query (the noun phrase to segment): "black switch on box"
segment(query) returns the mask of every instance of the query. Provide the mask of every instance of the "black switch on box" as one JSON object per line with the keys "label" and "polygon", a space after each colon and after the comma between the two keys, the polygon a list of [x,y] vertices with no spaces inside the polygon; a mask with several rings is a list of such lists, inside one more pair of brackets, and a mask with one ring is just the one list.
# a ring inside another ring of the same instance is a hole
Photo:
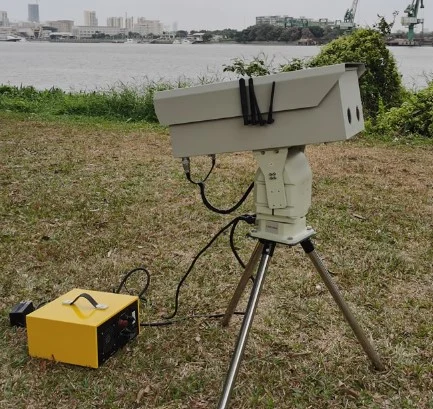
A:
{"label": "black switch on box", "polygon": [[35,311],[35,307],[31,301],[24,301],[26,302],[21,302],[13,307],[9,315],[10,319],[10,325],[13,326],[26,327],[26,315],[27,315],[32,312]]}

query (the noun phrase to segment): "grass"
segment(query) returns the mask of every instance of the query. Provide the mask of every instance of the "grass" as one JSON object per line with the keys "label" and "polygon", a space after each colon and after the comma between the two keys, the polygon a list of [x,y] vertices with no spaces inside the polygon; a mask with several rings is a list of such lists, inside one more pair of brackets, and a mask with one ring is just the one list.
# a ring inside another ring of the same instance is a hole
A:
{"label": "grass", "polygon": [[80,116],[104,118],[110,120],[134,122],[138,121],[157,122],[153,101],[154,92],[175,87],[183,84],[156,83],[150,82],[132,89],[121,85],[112,89],[86,92],[69,93],[57,88],[53,88],[46,90],[36,90],[33,86],[20,87],[0,85],[0,110],[14,112],[43,115],[47,117],[71,117]]}
{"label": "grass", "polygon": [[[125,271],[144,263],[153,274],[147,304],[142,306],[142,321],[159,320],[162,313],[172,311],[175,286],[195,255],[230,218],[211,215],[200,202],[197,190],[185,181],[179,161],[171,157],[168,132],[155,126],[67,120],[48,121],[24,114],[0,113],[0,408],[215,408],[240,324],[239,316],[227,330],[214,320],[192,320],[165,328],[145,328],[138,338],[96,371],[27,357],[26,330],[9,327],[8,312],[15,303],[28,298],[37,304],[57,297],[75,287],[109,291],[118,284]],[[308,221],[319,232],[313,240],[365,330],[370,334],[389,369],[383,374],[374,371],[311,265],[299,248],[278,247],[273,258],[232,401],[232,408],[433,408],[433,232],[433,149],[431,143],[418,146],[379,144],[362,141],[307,147],[314,175],[313,202]],[[223,312],[242,272],[229,251],[227,236],[222,237],[198,263],[181,294],[180,314]],[[256,167],[250,154],[222,155],[209,183],[209,195],[218,206],[232,205],[248,185]],[[235,239],[244,261],[256,243],[244,237],[249,227],[242,226]],[[204,173],[208,161],[199,159],[195,167]],[[251,198],[242,211],[253,211]]]}

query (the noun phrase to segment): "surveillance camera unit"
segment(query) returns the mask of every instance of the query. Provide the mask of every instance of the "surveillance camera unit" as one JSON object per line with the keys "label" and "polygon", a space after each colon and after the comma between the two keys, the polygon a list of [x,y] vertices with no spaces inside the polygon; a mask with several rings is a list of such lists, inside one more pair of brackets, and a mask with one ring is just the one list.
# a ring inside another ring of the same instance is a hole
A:
{"label": "surveillance camera unit", "polygon": [[350,139],[364,129],[364,121],[358,79],[365,71],[364,64],[347,63],[249,79],[248,84],[243,80],[158,92],[155,96],[155,110],[162,124],[169,125],[174,156],[186,159],[191,156],[252,150],[259,166],[255,181],[256,228],[251,232],[251,236],[294,246],[314,234],[314,230],[306,225],[306,216],[311,203],[312,173],[304,152],[304,145]]}
{"label": "surveillance camera unit", "polygon": [[299,243],[312,262],[357,337],[365,352],[379,371],[385,369],[373,346],[353,315],[314,248],[310,238],[314,231],[306,225],[306,216],[311,203],[312,183],[312,173],[304,152],[305,145],[350,139],[365,128],[358,79],[365,70],[364,64],[348,63],[260,77],[203,86],[159,92],[155,96],[155,109],[161,123],[170,127],[174,156],[183,158],[182,162],[188,179],[200,186],[204,203],[211,209],[204,195],[204,182],[195,182],[190,178],[189,157],[197,155],[211,155],[213,169],[215,154],[252,150],[259,166],[254,183],[255,216],[256,228],[251,234],[259,240],[224,317],[228,319],[236,307],[246,282],[251,275],[250,269],[257,261],[261,252],[261,258],[219,403],[217,409],[227,409],[244,350],[267,269],[277,243],[293,246]]}

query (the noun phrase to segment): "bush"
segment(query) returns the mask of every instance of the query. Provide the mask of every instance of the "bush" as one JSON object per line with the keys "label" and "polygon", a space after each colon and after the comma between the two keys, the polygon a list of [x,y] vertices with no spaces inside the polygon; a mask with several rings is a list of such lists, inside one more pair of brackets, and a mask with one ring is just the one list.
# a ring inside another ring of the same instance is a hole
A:
{"label": "bush", "polygon": [[[379,112],[379,108],[381,104],[387,109],[397,106],[403,101],[404,90],[394,57],[387,48],[382,35],[377,31],[370,29],[359,29],[349,35],[334,40],[322,48],[320,53],[308,61],[295,59],[290,63],[280,67],[280,71],[287,72],[307,68],[350,62],[363,62],[366,66],[367,70],[360,81],[361,96],[363,103],[365,116],[374,120]],[[275,72],[263,56],[257,56],[250,63],[240,58],[232,59],[232,65],[225,66],[224,71],[234,72],[239,75],[260,76]]]}
{"label": "bush", "polygon": [[235,73],[240,76],[248,76],[252,77],[257,76],[263,76],[272,73],[271,63],[267,62],[265,54],[261,54],[253,59],[250,63],[243,58],[234,58],[231,65],[223,65],[223,72],[231,72]]}
{"label": "bush", "polygon": [[404,138],[409,136],[433,138],[433,81],[431,81],[426,89],[421,90],[409,95],[400,107],[394,107],[389,110],[381,109],[377,118],[374,124],[368,126],[369,133],[395,139]]}
{"label": "bush", "polygon": [[371,29],[359,29],[351,34],[337,39],[323,47],[321,51],[318,55],[308,62],[308,67],[315,67],[340,63],[351,62],[363,62],[366,66],[367,70],[360,82],[361,95],[366,116],[374,119],[379,112],[379,107],[381,103],[387,109],[398,106],[402,102],[403,94],[403,88],[400,75],[398,71],[395,59],[391,53],[387,48],[381,33]]}

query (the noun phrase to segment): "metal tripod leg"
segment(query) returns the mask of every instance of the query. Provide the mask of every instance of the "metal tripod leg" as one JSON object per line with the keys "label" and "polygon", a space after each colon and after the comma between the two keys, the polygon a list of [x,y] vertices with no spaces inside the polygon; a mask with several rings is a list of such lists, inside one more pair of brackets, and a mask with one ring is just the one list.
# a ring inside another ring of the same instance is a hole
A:
{"label": "metal tripod leg", "polygon": [[341,311],[352,329],[365,352],[374,365],[377,370],[383,371],[385,368],[380,359],[374,347],[358,323],[338,289],[331,276],[316,252],[313,244],[309,238],[301,243],[302,247],[311,260]]}
{"label": "metal tripod leg", "polygon": [[224,409],[228,408],[229,401],[243,355],[244,350],[248,337],[249,331],[251,327],[266,273],[269,265],[270,258],[272,257],[276,244],[275,242],[266,242],[264,244],[262,255],[252,291],[249,299],[247,309],[242,324],[235,349],[232,358],[225,382],[220,400],[218,405],[218,409]]}
{"label": "metal tripod leg", "polygon": [[263,249],[264,243],[258,242],[253,252],[241,278],[234,293],[225,313],[224,317],[222,321],[222,326],[227,327],[235,311],[239,301],[246,287],[261,256]]}

